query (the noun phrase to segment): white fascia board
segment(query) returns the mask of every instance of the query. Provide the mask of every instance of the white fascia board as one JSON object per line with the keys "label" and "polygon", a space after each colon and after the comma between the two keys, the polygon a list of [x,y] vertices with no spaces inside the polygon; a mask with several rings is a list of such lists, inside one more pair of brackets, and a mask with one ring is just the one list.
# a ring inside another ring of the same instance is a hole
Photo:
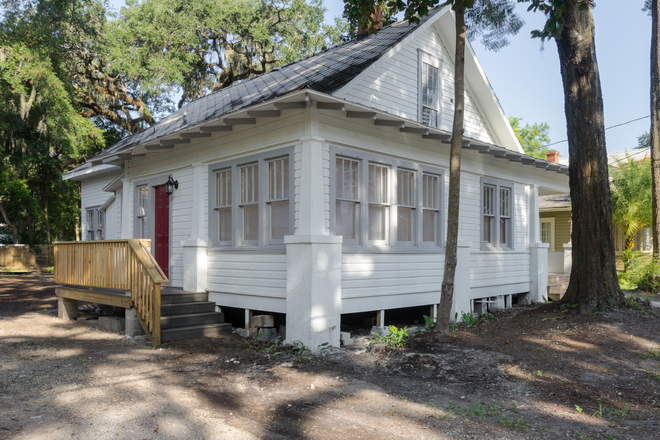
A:
{"label": "white fascia board", "polygon": [[117,178],[112,181],[101,190],[104,192],[113,192],[122,187],[123,184],[122,179],[124,178],[124,174],[122,172]]}
{"label": "white fascia board", "polygon": [[375,69],[378,64],[386,62],[394,56],[398,52],[416,38],[417,35],[432,26],[444,16],[448,14],[451,15],[451,6],[447,5],[433,17],[418,28],[413,31],[403,39],[384,53],[380,58],[375,61],[368,67],[332,95],[344,99],[345,99],[347,91],[352,88],[354,84],[361,82],[366,77]]}
{"label": "white fascia board", "polygon": [[[494,143],[504,148],[524,154],[524,150],[520,144],[492,87],[469,41],[466,41],[465,66],[465,74],[466,88],[472,91],[475,102],[491,132],[495,138]],[[450,56],[454,56],[456,48],[455,19],[453,12],[449,11],[450,13],[441,15],[442,19],[437,21],[435,28],[445,45]]]}
{"label": "white fascia board", "polygon": [[110,173],[121,171],[123,169],[119,166],[103,164],[95,166],[89,166],[85,167],[85,164],[80,167],[74,170],[63,175],[61,179],[66,180],[82,181],[91,178]]}

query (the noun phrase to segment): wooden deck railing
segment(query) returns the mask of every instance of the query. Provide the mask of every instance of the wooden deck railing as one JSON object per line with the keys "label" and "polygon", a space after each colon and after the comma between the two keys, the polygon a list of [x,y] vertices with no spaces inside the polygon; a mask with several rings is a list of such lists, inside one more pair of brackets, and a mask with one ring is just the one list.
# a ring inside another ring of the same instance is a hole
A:
{"label": "wooden deck railing", "polygon": [[155,349],[160,343],[160,330],[161,286],[169,281],[149,251],[150,240],[124,239],[122,240],[86,241],[76,242],[55,242],[54,247],[54,281],[58,284],[127,290],[131,292],[131,298],[141,322]]}

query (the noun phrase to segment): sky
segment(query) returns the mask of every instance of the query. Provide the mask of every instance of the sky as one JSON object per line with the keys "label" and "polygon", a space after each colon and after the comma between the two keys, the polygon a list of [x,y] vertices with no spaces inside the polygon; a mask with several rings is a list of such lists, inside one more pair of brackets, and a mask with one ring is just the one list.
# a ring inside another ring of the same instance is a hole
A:
{"label": "sky", "polygon": [[[641,11],[645,0],[628,0],[621,2],[610,0],[599,0],[594,10],[596,34],[596,49],[604,101],[605,123],[606,128],[640,118],[644,119],[606,130],[607,152],[636,148],[638,136],[649,130],[650,96],[650,55],[651,21],[648,15]],[[560,142],[549,147],[558,150],[562,157],[568,157],[568,145],[566,140],[566,124],[562,86],[556,45],[553,40],[546,42],[543,50],[540,40],[530,38],[530,31],[543,27],[544,15],[526,11],[525,5],[517,5],[517,11],[526,23],[519,34],[510,39],[510,45],[497,52],[488,51],[477,41],[473,42],[473,47],[500,102],[506,115],[522,118],[522,124],[547,122],[550,127],[549,137],[552,143]],[[323,0],[327,9],[325,20],[329,24],[343,12],[343,0]],[[117,9],[124,4],[124,0],[111,0],[110,4]]]}

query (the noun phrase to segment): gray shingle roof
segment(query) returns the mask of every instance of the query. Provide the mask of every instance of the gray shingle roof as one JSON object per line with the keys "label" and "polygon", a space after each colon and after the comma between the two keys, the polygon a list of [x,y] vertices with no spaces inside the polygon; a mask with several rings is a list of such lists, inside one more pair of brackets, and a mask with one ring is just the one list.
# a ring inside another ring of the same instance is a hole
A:
{"label": "gray shingle roof", "polygon": [[561,194],[557,195],[539,196],[539,209],[548,209],[569,208],[571,205],[570,194]]}
{"label": "gray shingle roof", "polygon": [[437,7],[421,20],[420,25],[408,25],[407,21],[398,22],[383,28],[377,34],[351,41],[302,60],[235,84],[189,103],[151,127],[124,139],[99,154],[98,159],[162,137],[239,110],[303,89],[309,89],[328,94],[333,94],[381,57],[385,52],[407,36],[442,9]]}

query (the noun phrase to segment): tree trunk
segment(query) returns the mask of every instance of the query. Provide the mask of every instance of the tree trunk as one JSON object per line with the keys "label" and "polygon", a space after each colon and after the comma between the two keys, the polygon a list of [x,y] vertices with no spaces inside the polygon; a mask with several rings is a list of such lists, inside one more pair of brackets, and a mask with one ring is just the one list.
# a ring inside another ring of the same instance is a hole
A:
{"label": "tree trunk", "polygon": [[659,257],[660,247],[660,132],[660,56],[659,52],[660,46],[660,5],[658,0],[652,0],[652,30],[651,53],[651,120],[650,137],[652,169],[652,223],[651,227],[653,244],[653,258],[657,261]]}
{"label": "tree trunk", "polygon": [[43,203],[44,216],[47,238],[47,244],[50,245],[51,243],[50,228],[49,224],[48,207],[48,198],[46,192],[47,191],[45,185],[42,185],[41,191]]}
{"label": "tree trunk", "polygon": [[613,228],[604,124],[603,103],[595,48],[594,25],[591,6],[582,11],[578,11],[578,2],[567,2],[567,9],[563,15],[565,27],[560,38],[556,40],[564,89],[570,162],[569,169],[569,180],[572,209],[572,270],[569,285],[562,302],[578,304],[580,313],[620,306],[625,301],[624,296],[619,286],[616,270],[613,234]]}
{"label": "tree trunk", "polygon": [[457,263],[457,246],[459,226],[460,179],[461,163],[461,155],[464,126],[464,94],[465,87],[464,78],[465,56],[465,40],[467,28],[464,15],[464,0],[455,0],[456,29],[455,76],[454,118],[453,123],[450,154],[450,174],[448,208],[448,218],[445,261],[439,312],[439,331],[448,332],[453,300],[455,275]]}
{"label": "tree trunk", "polygon": [[13,233],[13,243],[15,244],[19,244],[19,235],[17,227],[8,220],[6,213],[1,202],[0,203],[0,212],[6,225],[10,227],[12,229]]}

